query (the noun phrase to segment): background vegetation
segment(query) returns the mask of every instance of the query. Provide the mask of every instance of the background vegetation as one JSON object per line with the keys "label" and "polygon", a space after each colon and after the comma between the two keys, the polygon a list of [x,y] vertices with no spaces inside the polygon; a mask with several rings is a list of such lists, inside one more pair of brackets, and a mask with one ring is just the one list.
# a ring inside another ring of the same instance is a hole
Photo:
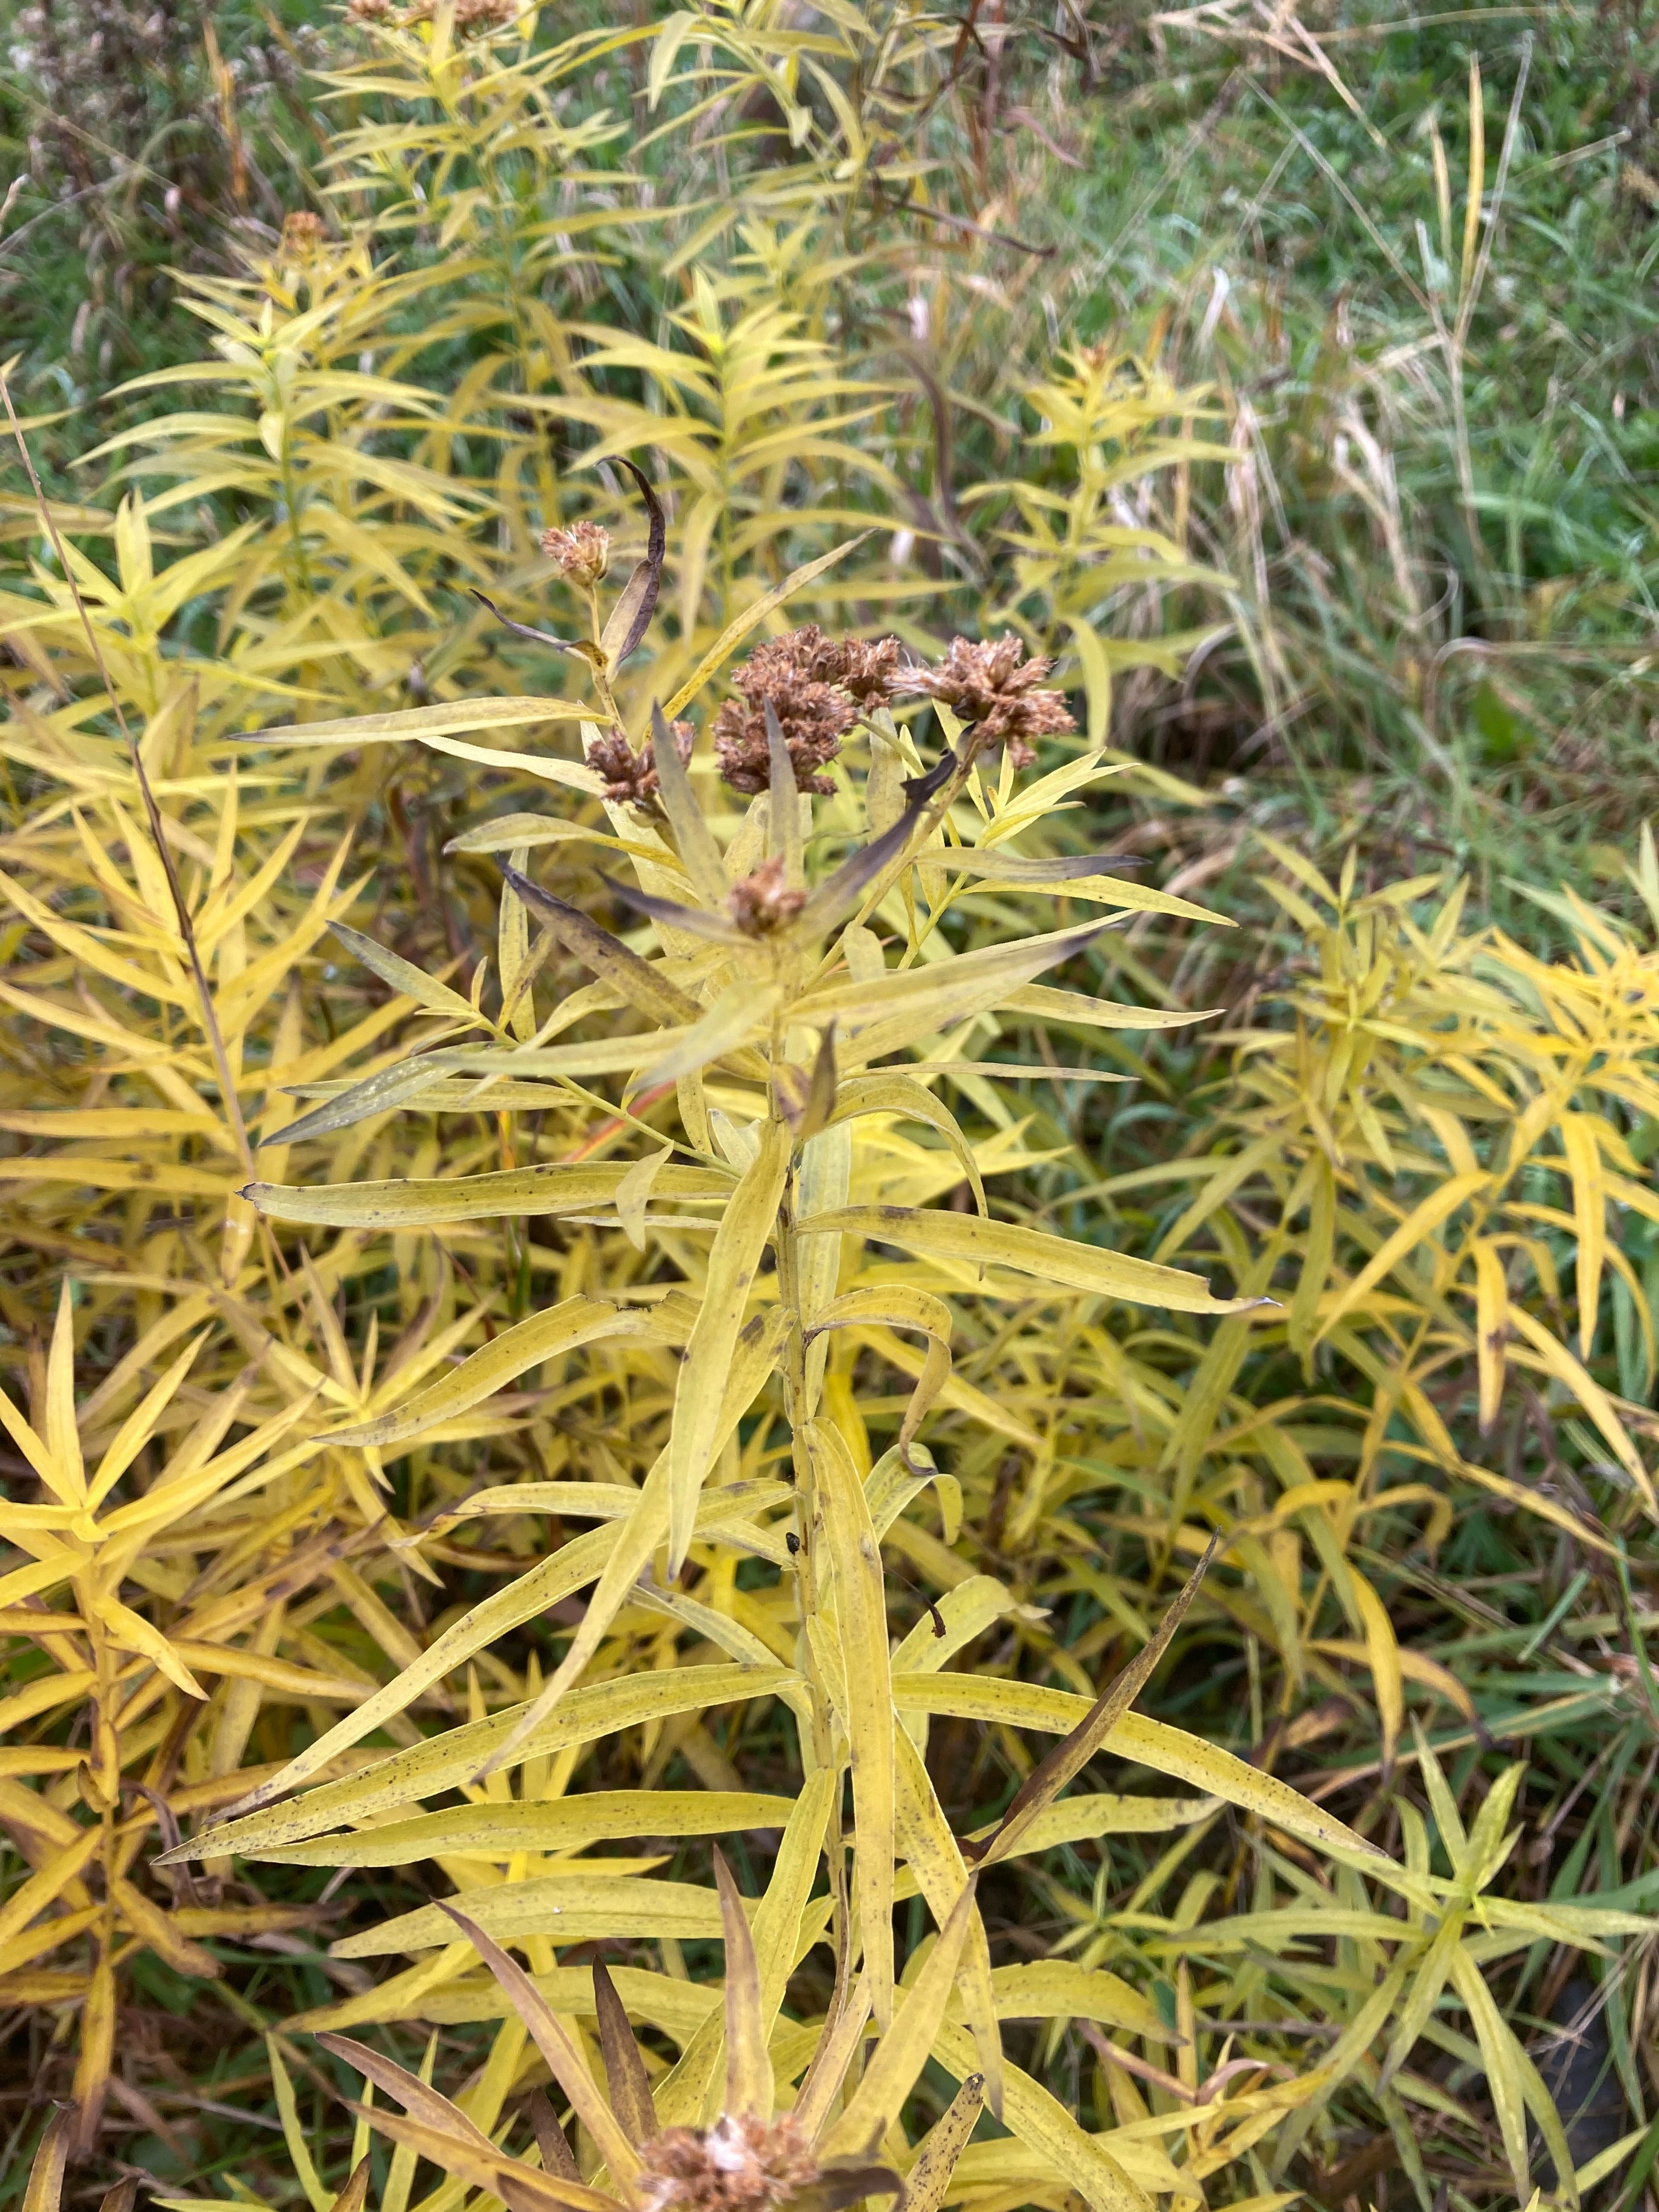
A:
{"label": "background vegetation", "polygon": [[[1641,2201],[1654,2168],[1655,1375],[1659,872],[1650,836],[1655,33],[1644,9],[927,11],[763,4],[610,14],[356,3],[348,17],[41,5],[10,18],[1,126],[16,177],[0,243],[9,389],[53,516],[10,458],[3,500],[5,1258],[1,2191],[43,2207],[143,2180],[165,2202],[548,2203],[550,2087],[584,2176],[629,2195],[648,2083],[665,2121],[783,2103],[828,2043],[800,2107],[908,2178],[916,2203],[1455,2203]],[[815,1126],[816,1026],[750,1030],[769,969],[639,896],[714,909],[767,851],[813,886],[901,817],[901,787],[963,738],[949,702],[866,698],[806,838],[717,780],[711,738],[757,644],[807,620],[936,662],[958,634],[1051,656],[1076,718],[1022,774],[991,755],[913,819],[839,980],[836,1122]],[[615,533],[601,617],[653,540],[634,464],[664,509],[660,591],[641,650],[614,669],[552,643],[588,635],[589,595],[542,534],[591,520]],[[641,813],[588,764],[609,681],[635,744],[657,699],[696,726],[689,779]],[[1113,1680],[1141,1717],[963,1893],[965,1838],[1060,1785],[1040,1756]],[[755,1321],[838,1310],[799,1372],[708,1332],[748,1285],[709,1213],[743,1181]],[[427,1905],[455,1893],[534,1973],[554,2030]],[[888,1882],[900,2012],[866,2072],[852,1962],[878,1984]],[[1277,1305],[1166,1312],[1114,1252]],[[655,984],[536,904],[511,867],[647,955]],[[881,1018],[909,1090],[862,1100],[856,1038]],[[846,1686],[886,1667],[901,1725],[873,1747]],[[894,1762],[895,1808],[819,1784],[853,1759]],[[713,1826],[756,1911],[753,1963],[711,1867]],[[399,2125],[391,2058],[458,2101]],[[528,1699],[542,1732],[487,1778],[472,1742],[497,1744]],[[770,1217],[750,1152],[769,1128],[793,1163]],[[1218,1554],[1164,1654],[1154,1633],[1212,1535]],[[226,1848],[159,1863],[254,1796]],[[459,1178],[519,1179],[456,1218]],[[608,1960],[640,2056],[593,1990]],[[794,1205],[859,1219],[795,1241]],[[681,1518],[652,1520],[665,1450]],[[823,1281],[790,1254],[840,1243]]]}

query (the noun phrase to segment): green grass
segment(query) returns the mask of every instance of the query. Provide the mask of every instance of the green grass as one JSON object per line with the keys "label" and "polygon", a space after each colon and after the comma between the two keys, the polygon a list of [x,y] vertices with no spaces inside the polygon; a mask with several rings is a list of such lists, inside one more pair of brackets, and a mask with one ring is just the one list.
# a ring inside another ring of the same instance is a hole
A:
{"label": "green grass", "polygon": [[[1399,9],[1345,9],[1323,49],[1355,106],[1323,76],[1237,40],[1169,28],[1163,60],[1146,48],[1106,86],[1056,228],[1072,263],[1067,296],[1080,335],[1158,338],[1176,374],[1216,381],[1250,410],[1255,486],[1237,505],[1212,482],[1198,517],[1239,584],[1252,640],[1230,641],[1188,680],[1127,703],[1124,740],[1157,760],[1213,781],[1242,775],[1247,808],[1268,801],[1321,846],[1336,846],[1359,825],[1379,866],[1470,867],[1483,900],[1514,921],[1518,907],[1505,878],[1607,880],[1613,843],[1659,802],[1650,720],[1659,706],[1650,661],[1659,568],[1652,523],[1659,441],[1659,243],[1645,90],[1659,45],[1645,11],[1498,8],[1392,31]],[[1455,344],[1474,57],[1481,65],[1491,258],[1461,346]],[[1437,125],[1448,161],[1452,267],[1444,269],[1431,132]],[[1501,203],[1494,190],[1511,101],[1525,79]],[[1461,422],[1449,356],[1462,373]]]}

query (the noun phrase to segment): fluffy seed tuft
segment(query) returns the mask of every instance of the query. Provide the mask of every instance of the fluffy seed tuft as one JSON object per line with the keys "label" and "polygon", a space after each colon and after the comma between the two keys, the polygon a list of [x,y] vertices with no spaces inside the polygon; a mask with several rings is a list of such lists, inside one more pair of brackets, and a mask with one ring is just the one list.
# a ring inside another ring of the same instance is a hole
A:
{"label": "fluffy seed tuft", "polygon": [[568,528],[553,526],[545,531],[540,542],[544,556],[553,562],[566,580],[580,587],[591,588],[605,577],[610,564],[611,534],[603,527],[583,519]]}
{"label": "fluffy seed tuft", "polygon": [[908,667],[891,679],[890,688],[895,695],[921,693],[945,702],[965,722],[974,725],[968,742],[975,753],[1006,744],[1016,767],[1029,767],[1035,759],[1034,740],[1073,730],[1077,726],[1060,692],[1039,688],[1053,663],[1042,656],[1026,660],[1024,642],[1012,632],[995,641],[953,640],[944,659],[935,668]]}
{"label": "fluffy seed tuft", "polygon": [[[587,763],[606,779],[604,796],[607,801],[644,808],[653,805],[660,789],[653,739],[648,737],[637,754],[623,732],[612,730],[601,734],[587,752]],[[683,763],[690,762],[695,734],[691,722],[678,720],[671,726],[677,754]]]}
{"label": "fluffy seed tuft", "polygon": [[769,935],[794,919],[806,902],[805,891],[787,885],[782,859],[774,856],[734,885],[727,898],[727,911],[740,930],[755,938]]}
{"label": "fluffy seed tuft", "polygon": [[680,2127],[668,2129],[644,2147],[639,2185],[647,2212],[777,2212],[819,2178],[819,2168],[800,2127],[791,2114],[768,2124],[753,2115],[726,2116],[707,2130]]}

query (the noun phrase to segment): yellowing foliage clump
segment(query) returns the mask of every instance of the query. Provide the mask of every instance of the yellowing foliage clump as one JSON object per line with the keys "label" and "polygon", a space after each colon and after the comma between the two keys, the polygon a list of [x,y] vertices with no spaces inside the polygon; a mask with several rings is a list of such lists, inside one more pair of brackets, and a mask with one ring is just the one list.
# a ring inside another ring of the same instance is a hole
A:
{"label": "yellowing foliage clump", "polygon": [[[913,2208],[1289,2203],[1279,2183],[1364,2100],[1427,2203],[1420,2113],[1488,2139],[1523,2200],[1540,2143],[1559,2202],[1590,2185],[1493,1972],[1536,1945],[1611,1954],[1650,1933],[1645,1897],[1516,1894],[1513,1762],[1469,1804],[1422,1727],[1442,1706],[1484,1748],[1487,1723],[1456,1672],[1395,1632],[1378,1545],[1407,1526],[1433,1555],[1472,1497],[1538,1517],[1601,1574],[1651,1521],[1650,1308],[1607,1208],[1654,1214],[1631,1133],[1653,1116],[1658,958],[1625,923],[1571,903],[1577,956],[1549,963],[1474,927],[1437,880],[1359,893],[1271,844],[1267,879],[1297,941],[1280,1012],[1229,1032],[1234,1070],[1196,1143],[1085,1191],[1033,1100],[1146,1071],[1126,1037],[1178,1046],[1200,1016],[1103,991],[1112,928],[1228,926],[1091,846],[1090,814],[1146,775],[1109,750],[1115,672],[1177,662],[1200,631],[1133,641],[1108,629],[1127,589],[1205,587],[1175,529],[1125,525],[1116,491],[1213,457],[1155,368],[1084,349],[1014,371],[1042,469],[917,492],[915,413],[843,339],[840,289],[917,276],[861,226],[882,196],[932,189],[931,104],[965,97],[945,26],[840,8],[809,32],[726,10],[542,40],[533,15],[356,10],[368,53],[338,71],[325,216],[295,217],[246,279],[191,285],[214,356],[146,380],[191,402],[118,431],[119,507],[44,515],[5,585],[7,1207],[0,1629],[13,1663],[0,1753],[0,1996],[68,2059],[29,2189],[40,2209],[155,2087],[122,2032],[161,1967],[255,2027],[289,2166],[235,2182],[236,2201],[441,2207],[736,2212],[899,2197]],[[1187,1652],[1222,1638],[1247,1656],[1250,1709],[1230,1747],[1142,1710]],[[667,221],[629,168],[641,133],[592,89],[633,58],[632,100],[702,185]],[[1483,1447],[1537,1404],[1589,1440],[1590,1474],[1535,1484]],[[1310,1796],[1273,1771],[1334,1703],[1372,1730],[1376,1756]],[[274,2017],[241,1991],[248,1958],[317,1958],[328,1936],[329,1996]],[[366,2087],[348,2162],[330,2171],[295,2084]],[[672,301],[651,337],[606,304],[616,270],[646,270]],[[1425,2070],[1436,2050],[1484,2073],[1489,2124]],[[1620,1388],[1595,1372],[1612,1300]],[[1144,1194],[1174,1188],[1179,1210],[1142,1234]],[[1651,841],[1632,882],[1659,927]],[[781,118],[756,161],[744,104]],[[1126,1895],[1112,1854],[1152,1850]]]}

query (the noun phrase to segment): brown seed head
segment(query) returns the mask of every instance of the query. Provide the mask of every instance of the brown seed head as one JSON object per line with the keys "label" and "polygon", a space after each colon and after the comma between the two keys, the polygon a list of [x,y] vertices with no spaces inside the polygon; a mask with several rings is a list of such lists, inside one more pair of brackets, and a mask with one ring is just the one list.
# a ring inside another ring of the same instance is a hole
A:
{"label": "brown seed head", "polygon": [[[587,764],[606,779],[604,797],[611,803],[645,807],[653,803],[659,791],[659,781],[654,758],[653,739],[647,738],[641,751],[635,753],[623,732],[606,731],[595,741],[587,753]],[[694,744],[694,727],[689,721],[678,720],[672,725],[676,752],[683,763],[689,762]]]}
{"label": "brown seed head", "polygon": [[541,542],[542,554],[554,562],[562,576],[579,587],[592,588],[606,574],[609,566],[611,541],[609,532],[601,526],[583,519],[568,528],[552,527],[544,532]]}
{"label": "brown seed head", "polygon": [[886,700],[890,678],[900,667],[900,641],[891,637],[874,641],[826,636],[817,624],[808,624],[757,652],[750,667],[762,661],[768,652],[787,647],[790,664],[805,681],[838,687],[861,704]]}
{"label": "brown seed head", "polygon": [[1035,760],[1034,739],[1074,730],[1076,725],[1060,691],[1038,689],[1053,664],[1041,656],[1027,661],[1024,643],[1011,632],[999,640],[975,642],[961,638],[953,640],[943,661],[935,669],[911,668],[901,672],[890,685],[895,694],[920,692],[942,701],[973,727],[969,743],[979,753],[1006,744],[1016,767],[1028,767]]}
{"label": "brown seed head", "polygon": [[774,856],[734,885],[727,898],[727,911],[740,930],[750,937],[766,937],[798,916],[805,902],[805,891],[787,885],[782,859]]}
{"label": "brown seed head", "polygon": [[817,772],[839,752],[842,738],[858,719],[855,705],[839,673],[845,664],[842,641],[826,640],[816,625],[808,625],[781,638],[764,642],[732,673],[732,685],[742,697],[724,702],[714,723],[715,747],[722,776],[735,790],[751,794],[770,788],[770,760],[764,709],[769,702],[777,714],[799,791],[830,794],[834,783]]}
{"label": "brown seed head", "polygon": [[356,24],[376,24],[398,21],[401,11],[395,6],[394,0],[349,0],[347,10],[348,20]]}
{"label": "brown seed head", "polygon": [[283,221],[278,249],[278,258],[288,263],[312,259],[325,248],[327,241],[327,230],[322,217],[314,212],[301,210],[287,215]]}
{"label": "brown seed head", "polygon": [[667,2129],[643,2148],[638,2185],[647,2212],[776,2212],[819,2179],[819,2168],[799,2123],[787,2113],[770,2124],[751,2115],[724,2117],[708,2130],[681,2127]]}

